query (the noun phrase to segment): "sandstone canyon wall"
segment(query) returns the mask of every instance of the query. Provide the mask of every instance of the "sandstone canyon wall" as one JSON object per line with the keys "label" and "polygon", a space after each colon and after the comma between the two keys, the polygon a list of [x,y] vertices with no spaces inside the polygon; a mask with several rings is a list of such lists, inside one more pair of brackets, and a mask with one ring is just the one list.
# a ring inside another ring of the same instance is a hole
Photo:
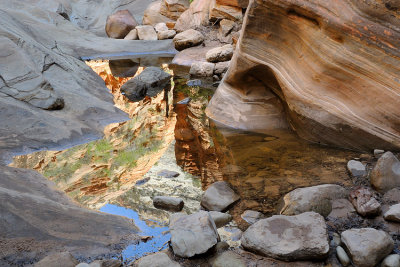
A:
{"label": "sandstone canyon wall", "polygon": [[313,0],[252,0],[249,4],[244,21],[241,38],[238,43],[232,63],[228,72],[213,98],[207,110],[208,115],[215,120],[234,127],[272,133],[291,128],[303,138],[313,142],[360,150],[369,150],[379,147],[386,149],[400,149],[400,7],[399,1],[372,1],[350,0],[331,1]]}

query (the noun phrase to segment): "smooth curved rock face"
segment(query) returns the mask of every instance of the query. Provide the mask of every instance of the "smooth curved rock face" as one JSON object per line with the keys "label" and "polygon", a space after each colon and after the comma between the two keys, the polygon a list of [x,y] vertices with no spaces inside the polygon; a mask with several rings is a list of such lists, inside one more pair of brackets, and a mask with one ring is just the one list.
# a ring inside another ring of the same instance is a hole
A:
{"label": "smooth curved rock face", "polygon": [[399,52],[400,42],[400,23],[398,9],[394,8],[396,1],[382,1],[378,3],[370,1],[277,0],[252,0],[249,5],[238,44],[229,70],[207,109],[207,114],[217,121],[232,127],[265,132],[286,127],[283,121],[289,121],[290,126],[303,138],[313,142],[360,150],[373,150],[379,144],[380,149],[400,149],[400,68]]}
{"label": "smooth curved rock face", "polygon": [[387,233],[383,231],[370,228],[363,228],[359,229],[351,229],[346,231],[341,234],[342,241],[348,250],[354,264],[359,267],[371,267],[375,266],[391,252],[394,246],[393,240]]}
{"label": "smooth curved rock face", "polygon": [[244,233],[241,239],[242,246],[246,249],[265,256],[287,261],[315,259],[320,259],[328,256],[329,248],[327,230],[324,218],[319,214],[312,212],[307,212],[302,214],[294,216],[290,216],[276,215],[266,219],[259,220],[248,228]]}
{"label": "smooth curved rock face", "polygon": [[400,162],[393,153],[387,152],[381,156],[378,161],[371,173],[371,183],[374,188],[378,191],[384,193],[396,187],[400,187]]}
{"label": "smooth curved rock face", "polygon": [[316,212],[320,214],[325,217],[329,215],[332,210],[332,204],[333,200],[342,198],[346,198],[346,190],[342,187],[338,185],[328,184],[296,189],[292,191],[285,195],[283,199],[284,203],[283,207],[280,211],[281,214],[286,215],[295,215],[310,211]]}
{"label": "smooth curved rock face", "polygon": [[175,254],[181,257],[191,257],[195,255],[199,255],[204,253],[217,244],[220,239],[214,222],[208,212],[204,211],[200,211],[190,215],[173,214],[171,217],[169,226],[171,235],[171,245]]}
{"label": "smooth curved rock face", "polygon": [[108,37],[118,39],[122,39],[132,30],[136,28],[134,27],[138,26],[138,24],[135,19],[132,15],[128,10],[122,10],[118,11],[112,15],[110,15],[107,19],[105,30]]}

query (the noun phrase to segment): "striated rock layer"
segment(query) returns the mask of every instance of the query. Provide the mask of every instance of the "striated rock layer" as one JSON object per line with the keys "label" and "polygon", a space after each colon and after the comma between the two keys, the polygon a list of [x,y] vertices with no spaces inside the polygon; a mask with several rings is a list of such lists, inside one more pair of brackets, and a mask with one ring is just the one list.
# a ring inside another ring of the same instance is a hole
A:
{"label": "striated rock layer", "polygon": [[292,128],[303,138],[313,142],[360,150],[369,150],[378,146],[387,149],[400,149],[400,50],[400,8],[397,1],[387,0],[377,2],[349,0],[332,1],[312,0],[255,0],[250,2],[243,25],[243,34],[238,43],[234,57],[224,81],[219,87],[207,110],[209,116],[219,122],[238,128],[267,132]]}

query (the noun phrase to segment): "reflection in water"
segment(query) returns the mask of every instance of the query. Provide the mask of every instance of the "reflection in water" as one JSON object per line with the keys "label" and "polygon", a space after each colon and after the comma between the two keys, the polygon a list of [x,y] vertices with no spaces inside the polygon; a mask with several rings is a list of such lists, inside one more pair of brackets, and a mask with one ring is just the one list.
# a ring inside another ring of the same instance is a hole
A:
{"label": "reflection in water", "polygon": [[137,244],[132,244],[125,248],[122,254],[123,262],[128,263],[134,261],[134,260],[151,253],[157,252],[168,247],[168,241],[170,240],[170,236],[168,227],[162,226],[159,222],[155,221],[147,220],[142,220],[137,212],[123,207],[116,206],[116,205],[107,204],[101,208],[100,207],[100,211],[107,213],[126,217],[132,219],[140,230],[140,235],[144,237],[150,236],[150,239],[146,242],[140,242]]}

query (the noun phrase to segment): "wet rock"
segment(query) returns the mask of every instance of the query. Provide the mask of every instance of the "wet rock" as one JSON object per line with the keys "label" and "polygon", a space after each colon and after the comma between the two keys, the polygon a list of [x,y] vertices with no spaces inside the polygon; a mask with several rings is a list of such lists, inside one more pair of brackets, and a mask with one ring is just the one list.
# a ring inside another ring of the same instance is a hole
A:
{"label": "wet rock", "polygon": [[400,255],[396,254],[394,254],[387,256],[382,262],[381,267],[400,267]]}
{"label": "wet rock", "polygon": [[216,4],[216,0],[212,0],[211,3],[210,7],[209,20],[212,21],[221,20],[226,19],[240,22],[243,19],[242,8],[231,6],[221,5],[217,3]]}
{"label": "wet rock", "polygon": [[353,177],[361,177],[366,175],[367,174],[365,166],[359,161],[354,160],[350,160],[347,164],[347,168],[349,172],[350,172]]}
{"label": "wet rock", "polygon": [[130,31],[124,38],[126,40],[137,40],[138,38],[138,34],[137,29],[134,29]]}
{"label": "wet rock", "polygon": [[204,211],[200,211],[190,215],[171,215],[169,227],[171,235],[171,245],[175,254],[181,257],[191,257],[195,255],[203,254],[216,245],[219,240],[219,236],[214,222],[208,212]]}
{"label": "wet rock", "polygon": [[207,62],[193,62],[191,66],[189,71],[190,75],[197,77],[211,77],[213,76],[215,64]]}
{"label": "wet rock", "polygon": [[170,81],[171,75],[165,72],[161,69],[157,67],[147,67],[145,70],[135,77],[124,84],[121,88],[121,92],[123,92],[128,99],[132,101],[138,101],[142,100],[145,96],[154,97],[163,90],[170,90]]}
{"label": "wet rock", "polygon": [[190,5],[189,9],[182,13],[178,19],[175,25],[175,30],[178,32],[182,32],[186,30],[195,28],[199,26],[204,26],[208,25],[209,21],[209,8],[211,0],[194,0]]}
{"label": "wet rock", "polygon": [[159,209],[163,209],[165,210],[178,212],[182,210],[184,205],[184,201],[180,198],[171,197],[167,196],[157,196],[153,198],[153,206]]}
{"label": "wet rock", "polygon": [[111,38],[122,39],[132,30],[138,25],[137,21],[135,19],[132,15],[128,10],[120,10],[109,16],[108,16],[106,24],[106,28],[105,28],[107,36]]}
{"label": "wet rock", "polygon": [[232,219],[232,216],[229,214],[216,211],[210,211],[209,213],[215,224],[217,228],[223,227],[224,226],[229,223]]}
{"label": "wet rock", "polygon": [[168,255],[162,252],[152,254],[144,257],[135,262],[135,266],[138,267],[178,267],[182,266],[180,264],[176,262],[171,260],[168,256]]}
{"label": "wet rock", "polygon": [[176,31],[174,30],[169,30],[165,31],[161,31],[157,33],[158,39],[161,40],[167,39],[171,39],[176,35]]}
{"label": "wet rock", "polygon": [[373,154],[374,152],[374,157],[376,158],[380,158],[385,152],[384,150],[378,149],[374,149],[374,150]]}
{"label": "wet rock", "polygon": [[221,35],[225,37],[225,36],[229,35],[234,28],[236,24],[235,23],[235,22],[231,20],[224,19],[220,21],[220,25],[219,32]]}
{"label": "wet rock", "polygon": [[298,188],[290,192],[283,197],[283,201],[284,203],[283,207],[280,211],[281,214],[286,215],[296,215],[305,212],[309,211],[313,211],[318,213],[325,217],[328,216],[332,209],[332,200],[340,198],[345,198],[347,193],[345,189],[339,185],[329,184],[324,184],[326,185],[321,185],[303,188]]}
{"label": "wet rock", "polygon": [[316,212],[307,212],[299,215],[292,216],[276,215],[269,218],[260,220],[249,227],[244,233],[241,239],[242,246],[246,249],[252,251],[261,255],[287,261],[314,259],[320,259],[324,258],[328,255],[329,249],[327,230],[324,218]]}
{"label": "wet rock", "polygon": [[362,215],[363,216],[375,216],[379,214],[381,210],[381,206],[374,196],[374,194],[367,188],[360,188],[353,190],[350,194],[350,200],[355,208],[358,214]]}
{"label": "wet rock", "polygon": [[237,254],[231,251],[226,251],[221,254],[217,255],[212,261],[211,267],[246,267],[246,264],[242,258]]}
{"label": "wet rock", "polygon": [[386,192],[383,197],[383,201],[388,204],[393,204],[400,203],[400,190],[399,188],[395,188]]}
{"label": "wet rock", "polygon": [[371,183],[376,190],[380,192],[386,192],[396,187],[400,187],[400,161],[394,156],[392,152],[386,152],[380,157],[371,173],[371,178],[370,176]]}
{"label": "wet rock", "polygon": [[150,180],[150,177],[145,177],[147,178],[144,178],[140,180],[136,181],[135,185],[140,186],[138,185],[142,185],[146,183]]}
{"label": "wet rock", "polygon": [[149,25],[139,25],[141,26],[137,26],[136,29],[138,34],[138,38],[141,40],[158,40],[157,34],[153,27]]}
{"label": "wet rock", "polygon": [[164,169],[162,170],[157,173],[157,176],[159,176],[167,178],[174,178],[179,176],[180,174],[178,172],[166,170],[167,169]]}
{"label": "wet rock", "polygon": [[232,58],[233,52],[233,46],[229,44],[228,44],[221,47],[217,47],[209,50],[206,55],[206,57],[207,61],[215,63],[218,62],[228,61]]}
{"label": "wet rock", "polygon": [[113,76],[126,78],[127,77],[133,77],[136,73],[140,65],[140,64],[129,59],[123,59],[119,60],[110,60],[109,63],[109,67]]}
{"label": "wet rock", "polygon": [[396,205],[391,206],[388,211],[386,211],[384,215],[384,219],[388,221],[400,222],[400,204],[396,204]]}
{"label": "wet rock", "polygon": [[169,29],[166,24],[167,23],[162,22],[160,23],[156,23],[158,24],[154,25],[154,28],[157,33],[159,32],[168,31]]}
{"label": "wet rock", "polygon": [[185,83],[189,86],[193,86],[191,87],[196,86],[200,86],[202,85],[202,81],[198,79],[194,79],[196,80],[190,80],[186,82],[188,83]]}
{"label": "wet rock", "polygon": [[68,252],[63,252],[55,254],[54,254],[47,256],[38,262],[33,266],[37,267],[47,267],[56,266],[71,267],[75,267],[75,266],[80,263]]}
{"label": "wet rock", "polygon": [[142,23],[144,25],[151,25],[153,26],[159,23],[169,23],[173,22],[173,20],[161,14],[161,9],[163,2],[163,0],[157,0],[159,1],[152,2],[147,8],[144,12]]}
{"label": "wet rock", "polygon": [[346,199],[337,199],[332,201],[332,211],[329,213],[328,218],[333,219],[339,219],[343,218],[345,219],[355,215],[356,211],[353,206],[351,202]]}
{"label": "wet rock", "polygon": [[176,49],[179,51],[183,50],[190,47],[196,46],[200,44],[204,41],[204,37],[202,33],[193,29],[189,29],[176,35],[173,39],[174,44]]}
{"label": "wet rock", "polygon": [[229,67],[230,61],[226,61],[222,62],[219,62],[215,64],[215,66],[214,73],[218,75],[220,75],[227,71]]}
{"label": "wet rock", "polygon": [[122,262],[120,260],[112,259],[107,259],[105,260],[97,260],[89,264],[90,267],[118,267],[122,266]]}
{"label": "wet rock", "polygon": [[220,182],[216,182],[209,186],[208,188],[204,193],[201,200],[201,206],[208,210],[213,211],[223,211],[227,209],[231,205],[241,198],[232,190],[227,182],[221,181]]}
{"label": "wet rock", "polygon": [[350,259],[345,251],[341,246],[337,246],[336,249],[336,254],[338,259],[342,265],[346,267],[347,266],[350,264]]}
{"label": "wet rock", "polygon": [[343,243],[346,247],[354,264],[360,267],[372,267],[376,265],[391,252],[394,246],[393,240],[391,238],[387,233],[383,231],[370,228],[362,228],[360,229],[351,229],[343,232],[341,236]]}
{"label": "wet rock", "polygon": [[259,220],[265,217],[264,216],[261,212],[251,210],[247,210],[242,213],[244,214],[241,214],[241,218],[249,224],[253,224]]}

